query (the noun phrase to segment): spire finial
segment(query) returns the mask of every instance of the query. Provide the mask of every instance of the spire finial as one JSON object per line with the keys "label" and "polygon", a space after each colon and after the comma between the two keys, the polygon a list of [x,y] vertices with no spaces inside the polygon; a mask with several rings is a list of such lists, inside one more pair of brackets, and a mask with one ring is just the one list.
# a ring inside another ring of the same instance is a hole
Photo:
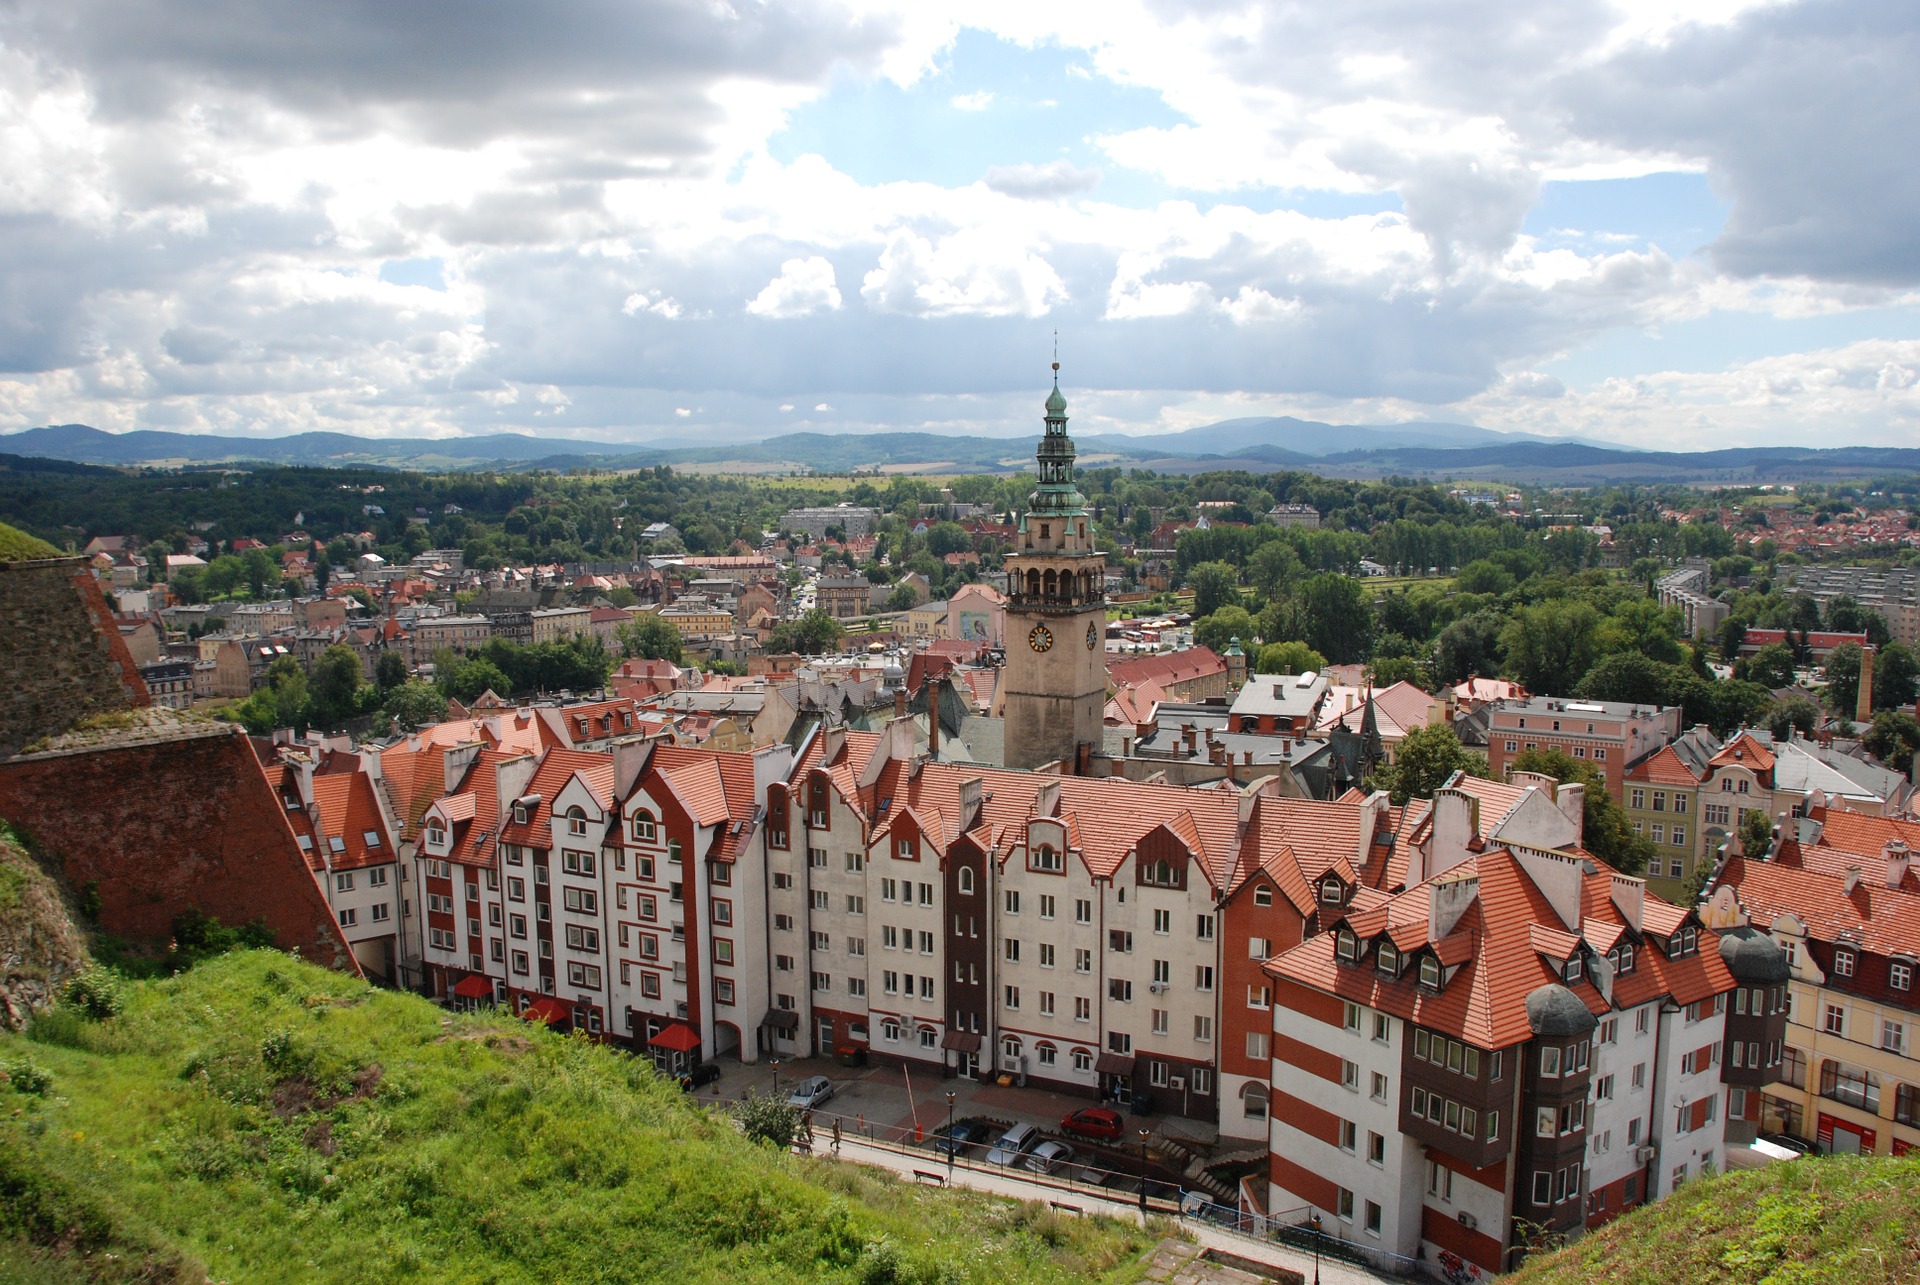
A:
{"label": "spire finial", "polygon": [[1056,386],[1058,382],[1058,373],[1060,369],[1060,364],[1058,354],[1058,331],[1056,327],[1053,333],[1053,354],[1052,369],[1054,373]]}

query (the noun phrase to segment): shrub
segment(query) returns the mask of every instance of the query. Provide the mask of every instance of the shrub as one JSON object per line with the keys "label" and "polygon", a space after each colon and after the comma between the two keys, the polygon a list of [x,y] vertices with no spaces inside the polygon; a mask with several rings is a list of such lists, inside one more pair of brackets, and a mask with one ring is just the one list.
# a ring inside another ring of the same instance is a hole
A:
{"label": "shrub", "polygon": [[69,980],[63,992],[63,997],[67,1003],[95,1021],[103,1021],[118,1015],[122,1010],[124,1002],[121,979],[111,971],[96,964],[84,969]]}
{"label": "shrub", "polygon": [[734,1108],[735,1117],[747,1137],[774,1146],[785,1147],[791,1144],[801,1128],[801,1112],[783,1099],[750,1091]]}
{"label": "shrub", "polygon": [[52,1077],[48,1072],[24,1058],[0,1064],[0,1076],[4,1076],[6,1083],[16,1092],[40,1096],[44,1096],[52,1084]]}

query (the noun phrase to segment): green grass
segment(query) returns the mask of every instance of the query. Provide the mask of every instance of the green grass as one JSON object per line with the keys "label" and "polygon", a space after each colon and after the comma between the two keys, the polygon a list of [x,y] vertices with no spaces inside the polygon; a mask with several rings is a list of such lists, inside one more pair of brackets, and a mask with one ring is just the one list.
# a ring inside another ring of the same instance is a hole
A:
{"label": "green grass", "polygon": [[4,523],[0,523],[0,561],[27,560],[65,556],[58,548],[25,532]]}
{"label": "green grass", "polygon": [[[0,1090],[0,1278],[267,1281],[703,1281],[790,1280],[1005,1282],[1138,1279],[1147,1238],[1138,1228],[1062,1216],[1042,1206],[917,1188],[875,1172],[779,1154],[744,1139],[726,1116],[693,1105],[640,1060],[506,1018],[456,1016],[266,950],[225,955],[168,980],[129,983],[123,1013],[99,1024],[63,1008],[38,1020],[28,1036],[0,1036],[0,1065],[25,1058],[53,1077],[44,1097]],[[53,1210],[31,1227],[6,1210]]]}
{"label": "green grass", "polygon": [[1920,1280],[1920,1159],[1807,1159],[1690,1182],[1661,1202],[1615,1222],[1561,1251],[1535,1259],[1512,1278],[1514,1285],[1587,1285],[1591,1282],[1706,1285],[1885,1285]]}

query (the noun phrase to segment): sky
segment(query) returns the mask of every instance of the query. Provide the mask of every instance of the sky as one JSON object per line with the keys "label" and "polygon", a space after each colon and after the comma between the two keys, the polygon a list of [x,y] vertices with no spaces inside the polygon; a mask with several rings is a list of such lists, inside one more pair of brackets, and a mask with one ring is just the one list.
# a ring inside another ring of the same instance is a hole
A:
{"label": "sky", "polygon": [[1436,420],[1668,450],[1757,445],[1920,445],[1920,181],[1911,128],[1920,115],[1920,7],[1900,0],[1559,0],[1349,0],[1336,4],[1177,0],[1022,1],[482,0],[0,0],[0,432],[52,423],[258,435],[329,429],[375,437],[520,433],[638,443],[708,443],[802,430],[1033,434],[1057,343],[1075,434],[1168,432],[1256,414],[1360,424]]}

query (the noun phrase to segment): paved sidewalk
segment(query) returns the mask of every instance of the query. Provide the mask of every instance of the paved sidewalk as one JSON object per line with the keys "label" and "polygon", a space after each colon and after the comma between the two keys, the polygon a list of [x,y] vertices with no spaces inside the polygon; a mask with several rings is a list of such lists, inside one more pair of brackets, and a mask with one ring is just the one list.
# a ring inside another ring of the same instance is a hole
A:
{"label": "paved sidewalk", "polygon": [[[949,1185],[1025,1200],[1043,1200],[1081,1212],[1137,1221],[1140,1217],[1137,1202],[1049,1184],[975,1162],[954,1165]],[[1314,1257],[1277,1244],[1234,1234],[1200,1221],[1180,1219],[1182,1229],[1204,1247],[1281,1270],[1300,1273],[1308,1283],[1315,1279]],[[843,1132],[840,1160],[891,1170],[914,1182],[918,1173],[947,1175],[946,1158],[936,1153],[912,1154],[874,1145]],[[1377,1274],[1351,1264],[1322,1259],[1318,1267],[1322,1285],[1403,1285],[1400,1278]],[[814,1155],[832,1157],[830,1129],[815,1128]]]}

